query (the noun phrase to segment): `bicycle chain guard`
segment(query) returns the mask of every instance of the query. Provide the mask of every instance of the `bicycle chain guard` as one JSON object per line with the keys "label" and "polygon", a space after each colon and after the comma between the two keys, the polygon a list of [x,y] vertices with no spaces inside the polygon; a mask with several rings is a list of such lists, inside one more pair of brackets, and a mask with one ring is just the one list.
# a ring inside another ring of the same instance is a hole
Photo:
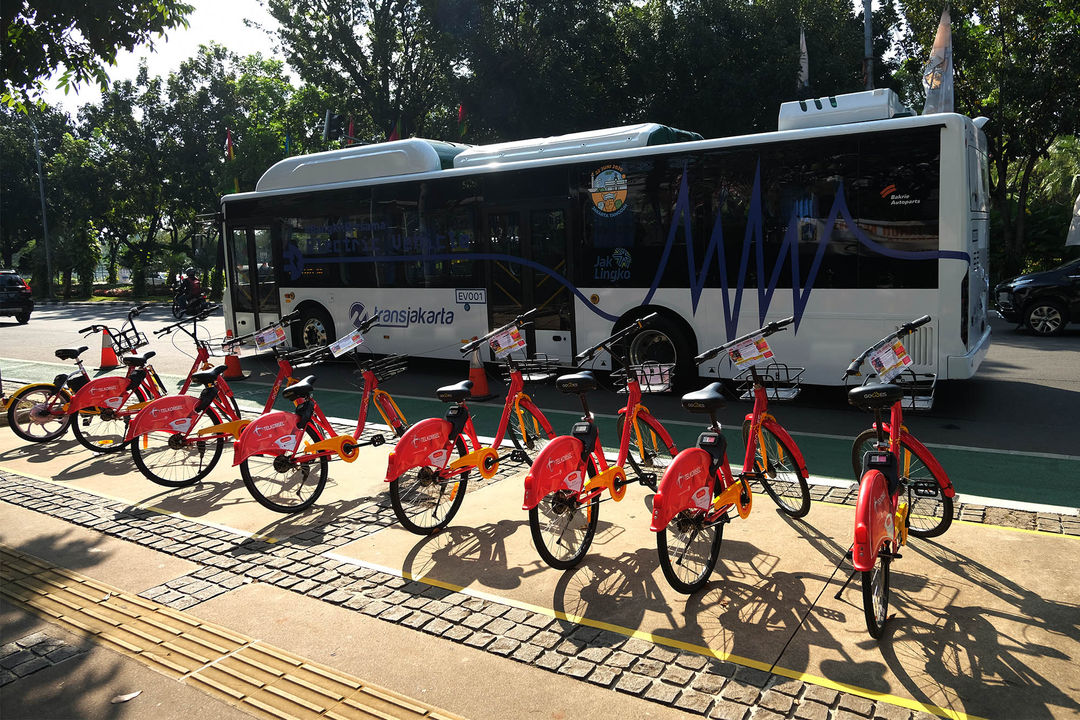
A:
{"label": "bicycle chain guard", "polygon": [[483,447],[453,461],[449,466],[449,469],[458,469],[468,467],[476,467],[483,479],[489,479],[495,475],[498,469],[499,461],[498,452],[493,448],[487,447]]}
{"label": "bicycle chain guard", "polygon": [[580,495],[585,496],[597,489],[607,489],[614,501],[621,501],[626,494],[626,474],[622,467],[613,466],[588,480]]}

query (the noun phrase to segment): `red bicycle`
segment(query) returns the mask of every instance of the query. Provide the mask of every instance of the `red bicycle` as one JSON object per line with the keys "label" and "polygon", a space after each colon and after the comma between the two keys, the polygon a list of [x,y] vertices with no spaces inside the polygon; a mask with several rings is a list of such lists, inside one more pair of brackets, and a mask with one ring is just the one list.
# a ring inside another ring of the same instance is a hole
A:
{"label": "red bicycle", "polygon": [[768,324],[753,332],[707,351],[694,359],[700,364],[726,351],[737,365],[748,363],[754,400],[753,410],[745,418],[742,426],[745,452],[742,472],[735,476],[729,466],[726,441],[715,414],[725,406],[721,383],[713,383],[703,389],[682,396],[682,404],[690,413],[708,413],[710,423],[698,439],[696,447],[683,450],[666,469],[653,503],[651,529],[656,535],[660,565],[666,578],[673,588],[687,594],[697,591],[707,583],[718,558],[725,524],[733,519],[732,511],[744,520],[750,515],[752,504],[751,481],[759,482],[783,512],[794,518],[804,517],[810,510],[808,473],[803,455],[790,435],[772,415],[768,414],[768,376],[761,373],[757,364],[773,357],[764,339],[790,325],[795,318],[789,318]]}
{"label": "red bicycle", "polygon": [[[295,513],[310,507],[320,496],[326,484],[329,460],[337,458],[351,463],[358,458],[360,447],[381,445],[386,441],[382,434],[376,434],[363,441],[359,439],[366,426],[369,403],[373,401],[384,422],[398,438],[406,432],[407,423],[396,402],[379,384],[405,371],[407,359],[400,355],[387,356],[378,360],[359,358],[355,349],[348,353],[355,361],[363,381],[362,395],[355,432],[339,435],[312,395],[315,376],[309,376],[281,390],[281,395],[295,404],[295,412],[281,411],[267,412],[246,425],[235,443],[234,466],[239,465],[245,485],[254,498],[264,507],[281,513]],[[300,351],[303,362],[293,367],[309,366],[328,359],[334,354],[329,346]],[[377,315],[364,322],[354,335],[358,338],[377,324]]]}
{"label": "red bicycle", "polygon": [[[852,454],[861,453],[859,491],[856,503],[854,541],[850,553],[855,573],[861,573],[864,614],[868,631],[876,639],[882,636],[888,613],[891,561],[900,558],[899,549],[906,544],[908,533],[922,537],[941,535],[952,523],[952,499],[955,492],[943,468],[926,447],[912,436],[903,425],[902,406],[909,392],[897,379],[903,376],[907,356],[900,339],[932,320],[928,315],[901,326],[866,350],[851,363],[845,372],[844,379],[859,375],[861,367],[868,356],[879,380],[850,390],[847,395],[850,404],[873,412],[875,419],[871,440],[864,432],[855,441]],[[912,505],[924,499],[935,502],[936,510],[922,515],[918,524],[912,524]],[[883,422],[884,408],[890,408],[890,422]],[[836,594],[837,599],[853,577],[854,572]],[[914,474],[915,468],[922,468],[930,477]]]}
{"label": "red bicycle", "polygon": [[[179,330],[189,336],[196,345],[195,360],[178,394],[162,397],[146,403],[130,423],[125,440],[131,443],[133,462],[147,478],[160,485],[175,488],[193,485],[207,476],[218,462],[225,442],[239,437],[242,430],[253,419],[243,417],[232,390],[224,376],[225,365],[213,366],[209,361],[215,348],[209,339],[199,336],[197,323],[217,308],[210,308],[191,320],[185,320],[155,331],[155,335],[163,337]],[[298,356],[280,353],[273,344],[280,368],[261,412],[270,412],[277,398],[282,383],[293,382],[291,360]],[[230,339],[221,344],[222,349],[281,330],[280,339],[284,340],[283,328],[300,316],[297,311],[249,335]],[[185,394],[193,382],[204,387],[198,397]],[[309,352],[304,351],[298,355],[302,357]]]}
{"label": "red bicycle", "polygon": [[[625,347],[618,353],[618,347],[658,314],[653,313],[636,321],[594,346],[578,354],[574,361],[579,367],[592,359],[602,350],[622,359],[628,401],[618,417],[619,450],[614,464],[609,465],[600,441],[598,429],[588,406],[586,395],[599,386],[595,375],[589,370],[563,376],[556,381],[556,388],[565,394],[578,394],[583,410],[583,418],[573,426],[570,434],[557,437],[538,455],[526,479],[523,509],[529,511],[529,524],[534,543],[542,559],[554,569],[570,569],[581,561],[592,542],[598,522],[600,497],[606,489],[611,500],[620,501],[625,495],[627,485],[637,482],[656,491],[658,478],[655,470],[664,470],[678,451],[667,429],[641,404],[643,390],[660,391],[669,389],[672,368],[654,363],[630,366]],[[626,467],[634,471],[635,477],[628,480]],[[632,438],[636,444],[637,458],[630,448]]]}
{"label": "red bicycle", "polygon": [[[437,389],[436,394],[441,401],[451,403],[444,418],[430,418],[417,423],[402,437],[389,457],[386,478],[395,515],[405,528],[417,534],[430,534],[446,526],[458,511],[466,491],[470,470],[475,468],[483,479],[490,479],[497,472],[500,462],[508,458],[530,464],[555,434],[549,421],[523,389],[527,381],[542,381],[554,377],[554,371],[531,361],[517,361],[511,353],[525,345],[519,334],[535,310],[530,310],[509,323],[460,347],[462,355],[475,351],[489,340],[497,355],[502,354],[507,364],[509,383],[500,420],[490,447],[483,445],[478,438],[466,400],[470,395],[474,383],[467,381]],[[499,454],[507,430],[516,449],[507,454]],[[456,450],[458,459],[450,459]]]}
{"label": "red bicycle", "polygon": [[[5,404],[8,425],[19,438],[29,442],[46,442],[62,437],[71,424],[72,416],[65,411],[72,394],[91,381],[80,356],[89,346],[56,349],[55,356],[61,360],[74,360],[78,371],[56,375],[52,383],[32,383],[22,386],[12,394]],[[94,325],[79,331],[85,336],[94,332]]]}

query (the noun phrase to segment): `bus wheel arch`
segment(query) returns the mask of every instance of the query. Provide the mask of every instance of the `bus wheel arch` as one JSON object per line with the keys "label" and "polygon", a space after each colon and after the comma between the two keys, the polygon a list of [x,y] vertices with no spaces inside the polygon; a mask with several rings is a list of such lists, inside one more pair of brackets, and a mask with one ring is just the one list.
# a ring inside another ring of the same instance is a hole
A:
{"label": "bus wheel arch", "polygon": [[293,343],[297,348],[311,348],[332,343],[336,338],[335,326],[331,315],[325,307],[316,301],[306,300],[299,304],[297,308],[300,312],[300,319],[292,325]]}
{"label": "bus wheel arch", "polygon": [[691,326],[678,314],[666,308],[658,306],[640,306],[622,316],[615,324],[614,331],[625,327],[644,315],[656,312],[658,316],[645,324],[641,330],[631,336],[629,350],[631,364],[638,364],[650,359],[662,363],[673,362],[676,368],[676,380],[681,383],[696,377],[694,358],[697,353],[697,343],[696,336]]}

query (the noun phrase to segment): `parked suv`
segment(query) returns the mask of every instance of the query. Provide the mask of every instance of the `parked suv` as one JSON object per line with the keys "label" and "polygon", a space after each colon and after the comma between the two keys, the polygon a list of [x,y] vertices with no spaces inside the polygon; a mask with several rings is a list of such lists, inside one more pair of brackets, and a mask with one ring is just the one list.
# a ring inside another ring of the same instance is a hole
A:
{"label": "parked suv", "polygon": [[23,324],[28,323],[32,309],[35,308],[30,286],[15,272],[11,270],[0,270],[0,316],[15,316],[18,322]]}
{"label": "parked suv", "polygon": [[1001,283],[995,287],[995,307],[1006,320],[1028,326],[1035,334],[1047,336],[1061,333],[1068,322],[1080,322],[1080,259],[1076,259],[1050,270],[1020,276]]}

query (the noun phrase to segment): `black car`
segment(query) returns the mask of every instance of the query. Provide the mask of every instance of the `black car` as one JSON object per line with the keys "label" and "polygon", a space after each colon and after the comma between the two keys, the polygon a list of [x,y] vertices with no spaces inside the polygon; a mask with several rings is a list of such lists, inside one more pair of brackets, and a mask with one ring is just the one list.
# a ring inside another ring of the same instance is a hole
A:
{"label": "black car", "polygon": [[1076,259],[1050,270],[1023,275],[1001,283],[995,287],[995,307],[1006,320],[1025,325],[1038,335],[1055,335],[1061,333],[1068,322],[1080,322],[1080,259]]}
{"label": "black car", "polygon": [[15,316],[18,322],[24,324],[28,322],[34,306],[34,302],[30,286],[16,272],[9,270],[0,270],[0,316]]}

